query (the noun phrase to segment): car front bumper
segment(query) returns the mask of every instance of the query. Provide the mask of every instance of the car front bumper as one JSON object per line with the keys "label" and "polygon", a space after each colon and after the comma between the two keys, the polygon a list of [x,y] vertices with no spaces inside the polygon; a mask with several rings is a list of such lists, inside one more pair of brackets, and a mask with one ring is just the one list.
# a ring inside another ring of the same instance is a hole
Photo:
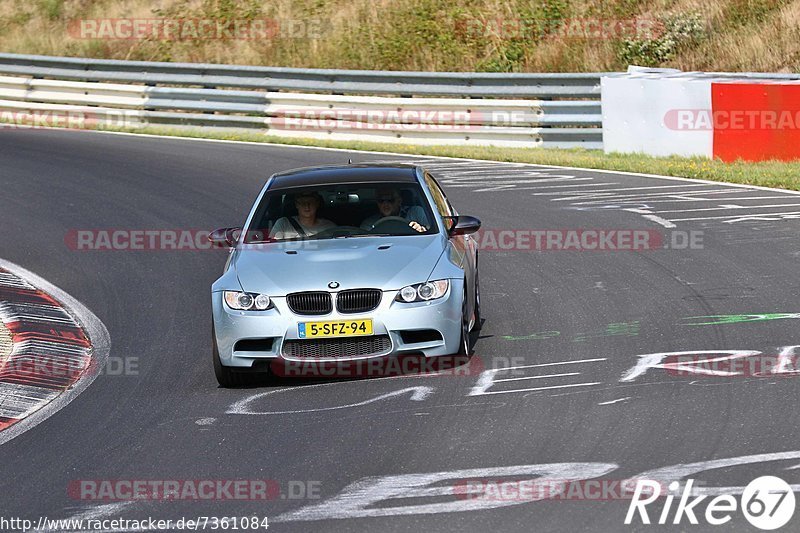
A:
{"label": "car front bumper", "polygon": [[[258,361],[282,359],[318,361],[323,359],[306,358],[298,359],[284,353],[284,343],[288,341],[306,341],[298,337],[298,325],[302,322],[315,322],[345,320],[373,319],[373,335],[388,335],[392,346],[382,353],[349,357],[326,357],[325,361],[340,361],[365,359],[412,353],[420,353],[427,357],[456,354],[460,348],[463,280],[451,279],[448,293],[440,299],[427,302],[409,303],[394,301],[399,291],[384,291],[379,306],[369,313],[357,314],[340,314],[336,310],[324,316],[295,315],[289,308],[285,297],[276,297],[272,299],[274,307],[266,311],[239,311],[231,309],[223,302],[223,292],[212,292],[212,308],[215,340],[221,364],[229,367],[248,368]],[[436,330],[442,339],[411,343],[408,332],[417,332],[423,330]],[[253,342],[245,343],[240,341],[263,341],[257,350],[253,350]],[[360,337],[347,337],[354,340]]]}

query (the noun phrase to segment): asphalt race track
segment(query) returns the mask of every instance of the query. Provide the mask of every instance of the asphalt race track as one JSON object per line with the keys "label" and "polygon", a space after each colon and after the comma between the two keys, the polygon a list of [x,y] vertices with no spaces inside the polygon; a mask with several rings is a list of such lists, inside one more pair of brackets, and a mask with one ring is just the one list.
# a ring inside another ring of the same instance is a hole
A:
{"label": "asphalt race track", "polygon": [[[793,346],[800,345],[800,196],[788,193],[612,173],[427,159],[458,211],[479,217],[498,240],[480,251],[484,325],[468,375],[408,376],[380,379],[265,383],[255,388],[218,389],[211,366],[209,286],[223,268],[225,251],[76,251],[65,240],[70,231],[114,229],[198,230],[240,225],[266,178],[274,171],[319,164],[403,159],[389,155],[45,130],[0,130],[0,257],[32,271],[74,296],[103,321],[111,336],[110,359],[129,363],[128,372],[102,374],[66,408],[1,447],[2,515],[33,518],[106,517],[177,519],[204,516],[267,516],[274,531],[648,531],[659,526],[623,525],[630,500],[592,499],[487,502],[445,494],[460,479],[482,479],[503,474],[513,479],[570,475],[622,480],[663,468],[661,480],[689,478],[704,489],[742,487],[761,475],[777,475],[792,484],[799,484],[800,414]],[[152,501],[86,501],[68,490],[77,480],[275,480],[283,495],[270,500]],[[528,250],[517,229],[561,234],[573,230],[649,230],[666,244],[650,250]],[[744,355],[784,358],[782,365],[729,375],[703,375],[698,364],[678,372],[640,355],[682,351],[702,360],[708,351],[728,351],[726,364]],[[661,526],[662,531],[755,531],[739,512],[726,525]],[[410,490],[413,484],[443,488],[442,494]],[[357,498],[347,486],[365,479]],[[799,516],[786,529],[798,531]],[[485,374],[487,368],[517,367]],[[649,514],[656,522],[661,504]]]}

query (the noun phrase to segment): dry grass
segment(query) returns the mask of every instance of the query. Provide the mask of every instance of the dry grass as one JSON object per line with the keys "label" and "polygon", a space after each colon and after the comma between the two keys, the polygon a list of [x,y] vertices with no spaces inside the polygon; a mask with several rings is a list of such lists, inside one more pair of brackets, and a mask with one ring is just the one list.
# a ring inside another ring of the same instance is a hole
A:
{"label": "dry grass", "polygon": [[[800,2],[787,2],[765,13],[763,20],[756,20],[748,25],[735,25],[726,30],[711,34],[707,40],[696,48],[687,51],[683,57],[674,61],[675,66],[685,69],[778,72],[796,72],[800,63]],[[724,26],[729,20],[722,17],[716,19],[718,26]]]}
{"label": "dry grass", "polygon": [[[621,20],[699,13],[705,22],[705,33],[701,39],[679,43],[668,57],[654,58],[654,64],[691,70],[797,71],[800,67],[800,0],[644,0],[636,3],[629,0],[549,0],[533,3],[526,0],[375,0],[274,0],[266,4],[255,0],[163,0],[156,2],[137,0],[0,0],[0,51],[124,59],[210,62],[308,67],[416,70],[549,71],[596,71],[624,69],[627,65],[619,38],[589,38],[537,37],[532,30],[513,36],[497,31],[496,25],[481,32],[465,31],[467,20],[567,21],[582,18]],[[304,36],[254,40],[155,41],[74,39],[68,32],[69,22],[89,18],[261,18],[277,19],[283,27],[317,23],[320,31]]]}

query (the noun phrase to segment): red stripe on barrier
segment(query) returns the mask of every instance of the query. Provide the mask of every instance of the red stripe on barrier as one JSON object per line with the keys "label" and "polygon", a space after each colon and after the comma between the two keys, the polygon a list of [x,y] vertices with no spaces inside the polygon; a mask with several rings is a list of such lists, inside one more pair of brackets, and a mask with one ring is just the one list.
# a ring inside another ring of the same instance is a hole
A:
{"label": "red stripe on barrier", "polygon": [[7,328],[12,334],[12,339],[14,343],[20,343],[26,340],[38,340],[62,343],[85,347],[91,346],[90,342],[81,328],[58,325],[52,325],[35,322],[28,320],[21,320],[19,321],[9,322],[5,324]]}
{"label": "red stripe on barrier", "polygon": [[738,160],[759,161],[774,159],[789,160],[800,158],[800,85],[779,84],[727,83],[712,83],[712,112],[714,125],[713,138],[713,156],[727,162]]}
{"label": "red stripe on barrier", "polygon": [[40,291],[20,288],[4,287],[0,286],[0,301],[10,301],[16,303],[22,303],[48,305],[60,307],[60,304],[50,296]]}
{"label": "red stripe on barrier", "polygon": [[0,417],[0,431],[1,431],[19,421],[18,419],[12,418]]}

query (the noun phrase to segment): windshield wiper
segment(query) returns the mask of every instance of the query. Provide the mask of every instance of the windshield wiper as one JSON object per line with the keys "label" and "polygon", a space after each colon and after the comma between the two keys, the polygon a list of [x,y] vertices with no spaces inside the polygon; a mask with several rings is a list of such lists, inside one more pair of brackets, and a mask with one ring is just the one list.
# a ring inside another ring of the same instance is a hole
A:
{"label": "windshield wiper", "polygon": [[381,234],[362,234],[344,235],[335,237],[335,239],[357,238],[374,237],[380,237],[393,236],[393,234],[389,234],[383,233]]}

